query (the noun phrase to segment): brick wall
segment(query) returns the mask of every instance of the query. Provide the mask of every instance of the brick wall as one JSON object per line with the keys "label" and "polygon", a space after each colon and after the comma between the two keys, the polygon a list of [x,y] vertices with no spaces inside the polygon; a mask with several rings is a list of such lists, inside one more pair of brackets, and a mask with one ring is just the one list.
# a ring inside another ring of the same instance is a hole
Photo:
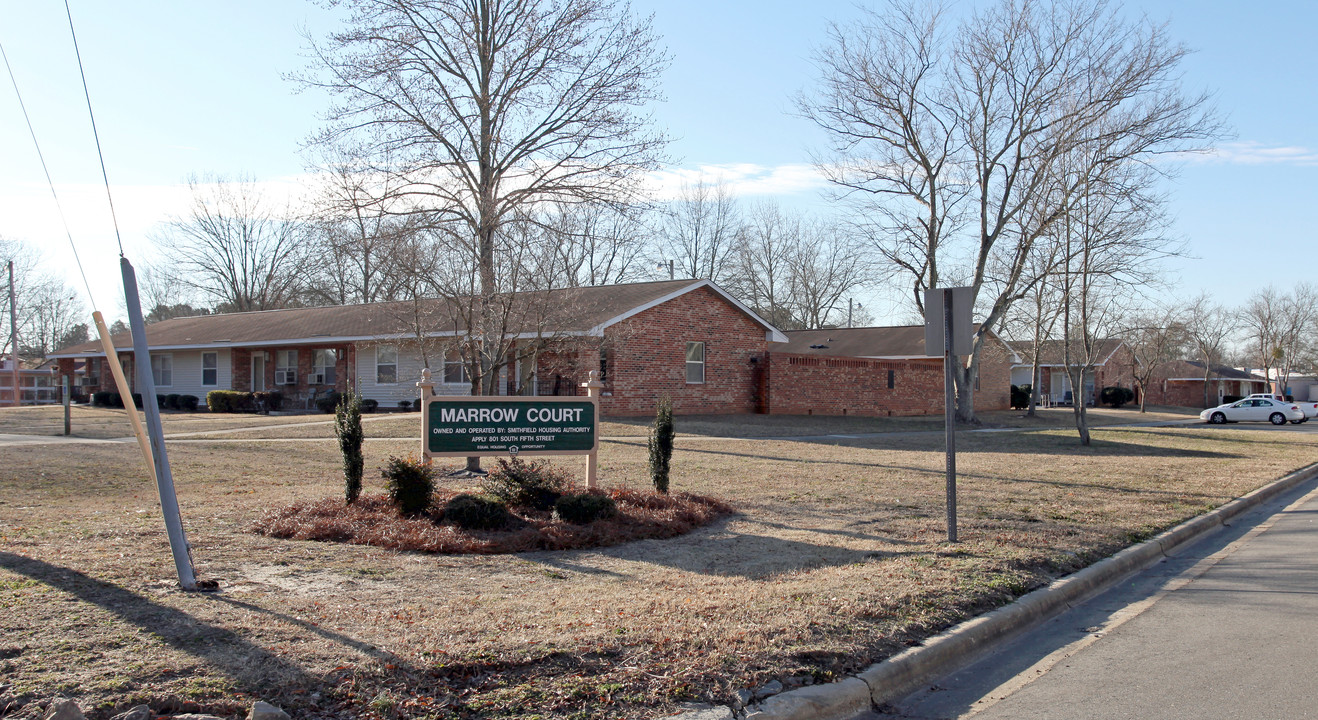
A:
{"label": "brick wall", "polygon": [[[536,364],[540,394],[553,394],[556,385],[566,394],[585,394],[578,388],[591,370],[600,370],[600,349],[606,353],[608,370],[601,400],[601,413],[606,416],[652,416],[659,397],[670,396],[677,414],[727,414],[757,412],[760,408],[762,377],[760,366],[766,355],[765,329],[710,290],[701,288],[649,309],[605,330],[605,338],[580,338],[552,343],[539,353]],[[686,342],[705,342],[705,376],[703,384],[686,382]]]}
{"label": "brick wall", "polygon": [[[974,407],[976,411],[1005,410],[1010,408],[1010,397],[1012,356],[1006,345],[994,336],[987,337],[981,350],[978,372],[978,385],[974,394]],[[940,379],[937,392],[941,393],[942,384]]]}
{"label": "brick wall", "polygon": [[1217,405],[1218,386],[1221,385],[1224,396],[1246,396],[1252,393],[1267,392],[1263,382],[1235,381],[1209,381],[1209,391],[1211,395],[1206,405],[1204,395],[1204,382],[1200,380],[1159,380],[1155,376],[1147,393],[1146,405],[1163,405],[1196,408],[1212,407]]}
{"label": "brick wall", "polygon": [[[768,394],[767,411],[771,414],[888,416],[939,414],[943,411],[943,364],[941,359],[917,360],[878,360],[770,352],[768,366]],[[893,373],[893,388],[888,388],[888,372]]]}

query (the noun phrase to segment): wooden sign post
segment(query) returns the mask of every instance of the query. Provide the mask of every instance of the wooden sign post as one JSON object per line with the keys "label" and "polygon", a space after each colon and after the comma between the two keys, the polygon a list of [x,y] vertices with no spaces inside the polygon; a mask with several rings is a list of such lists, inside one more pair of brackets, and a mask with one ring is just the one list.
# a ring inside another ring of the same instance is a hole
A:
{"label": "wooden sign post", "polygon": [[420,382],[422,426],[422,455],[427,460],[437,457],[586,455],[586,485],[589,490],[598,487],[597,468],[599,393],[604,384],[598,380],[597,371],[590,372],[590,381],[581,385],[587,389],[587,396],[434,396],[431,372],[425,368]]}

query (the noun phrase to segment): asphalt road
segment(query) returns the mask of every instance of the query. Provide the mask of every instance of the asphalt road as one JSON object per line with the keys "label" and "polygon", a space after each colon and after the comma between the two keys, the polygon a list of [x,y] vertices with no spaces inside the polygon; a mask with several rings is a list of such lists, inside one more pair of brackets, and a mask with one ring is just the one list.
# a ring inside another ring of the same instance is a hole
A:
{"label": "asphalt road", "polygon": [[1286,495],[1232,521],[1231,526],[1202,540],[1040,626],[988,656],[877,713],[867,713],[854,720],[924,720],[973,717],[979,720],[1130,718],[1209,719],[1318,718],[1318,493],[1312,480]]}

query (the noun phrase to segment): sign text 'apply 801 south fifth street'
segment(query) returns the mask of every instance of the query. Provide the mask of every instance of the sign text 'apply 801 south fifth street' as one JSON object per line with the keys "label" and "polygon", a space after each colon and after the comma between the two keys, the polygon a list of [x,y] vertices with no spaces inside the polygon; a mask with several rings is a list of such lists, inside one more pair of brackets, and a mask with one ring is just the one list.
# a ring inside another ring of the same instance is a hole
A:
{"label": "sign text 'apply 801 south fifth street'", "polygon": [[514,398],[434,401],[428,404],[427,443],[429,454],[459,456],[473,454],[567,454],[591,452],[596,446],[595,404],[588,400],[553,400]]}

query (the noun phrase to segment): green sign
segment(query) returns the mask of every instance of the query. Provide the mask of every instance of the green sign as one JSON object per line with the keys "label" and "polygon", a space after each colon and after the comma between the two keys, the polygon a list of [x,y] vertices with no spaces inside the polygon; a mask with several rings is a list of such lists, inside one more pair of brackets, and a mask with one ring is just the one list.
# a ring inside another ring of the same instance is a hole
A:
{"label": "green sign", "polygon": [[575,454],[593,452],[596,446],[596,415],[594,401],[579,399],[493,397],[489,398],[433,399],[428,404],[426,434],[427,451],[430,455],[457,456],[505,454]]}

